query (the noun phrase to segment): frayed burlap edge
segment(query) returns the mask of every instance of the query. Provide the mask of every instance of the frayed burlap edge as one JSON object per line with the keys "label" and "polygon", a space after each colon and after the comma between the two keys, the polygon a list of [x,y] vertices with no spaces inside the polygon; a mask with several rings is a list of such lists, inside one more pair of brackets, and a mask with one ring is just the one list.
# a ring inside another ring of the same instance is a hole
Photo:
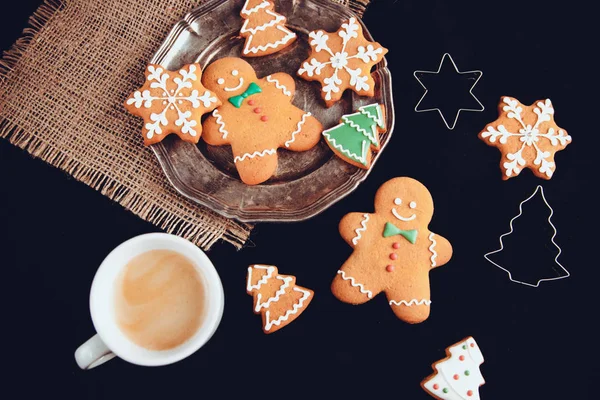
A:
{"label": "frayed burlap edge", "polygon": [[[182,237],[193,242],[204,249],[208,249],[220,239],[227,241],[237,248],[241,248],[247,240],[251,231],[252,225],[243,226],[233,223],[226,223],[220,229],[213,231],[199,227],[194,223],[182,220],[173,213],[147,201],[140,195],[133,192],[106,175],[83,165],[77,160],[69,156],[38,139],[35,135],[24,131],[17,125],[5,117],[0,123],[0,137],[8,139],[10,143],[24,150],[28,151],[31,155],[65,171],[76,179],[88,185],[145,220],[157,226],[165,231]],[[35,36],[56,13],[61,10],[62,2],[55,0],[46,0],[28,20],[28,27],[23,30],[23,34],[3,56],[0,60],[0,84],[4,84],[10,72],[18,62]]]}

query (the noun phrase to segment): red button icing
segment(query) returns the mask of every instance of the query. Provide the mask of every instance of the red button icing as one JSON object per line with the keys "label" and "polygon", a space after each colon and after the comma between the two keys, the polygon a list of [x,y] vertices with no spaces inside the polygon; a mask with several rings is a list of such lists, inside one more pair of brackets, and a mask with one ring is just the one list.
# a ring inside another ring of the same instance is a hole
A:
{"label": "red button icing", "polygon": [[257,113],[261,113],[262,109],[261,111],[261,108],[258,107],[253,110],[253,112],[259,114]]}
{"label": "red button icing", "polygon": [[389,265],[386,267],[386,271],[388,272],[392,272],[394,271],[394,267],[393,265]]}
{"label": "red button icing", "polygon": [[390,259],[392,260],[396,260],[398,257],[398,255],[394,253],[391,253],[389,256]]}
{"label": "red button icing", "polygon": [[249,99],[247,103],[249,103],[247,104],[251,106],[255,104],[255,101],[253,99],[250,99],[250,101]]}
{"label": "red button icing", "polygon": [[400,248],[400,244],[396,242],[395,241],[392,245],[392,246],[394,249],[398,249]]}
{"label": "red button icing", "polygon": [[262,116],[261,117],[261,121],[265,122],[268,121],[268,117],[264,115]]}

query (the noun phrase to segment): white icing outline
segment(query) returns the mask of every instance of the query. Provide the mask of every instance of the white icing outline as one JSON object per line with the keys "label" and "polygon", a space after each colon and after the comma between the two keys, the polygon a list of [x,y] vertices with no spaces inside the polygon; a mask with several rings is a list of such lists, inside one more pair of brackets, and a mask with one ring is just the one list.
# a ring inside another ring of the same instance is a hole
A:
{"label": "white icing outline", "polygon": [[432,231],[429,236],[431,243],[430,247],[428,248],[432,254],[431,259],[430,257],[431,263],[431,267],[435,267],[437,265],[435,259],[436,259],[438,254],[435,250],[435,246],[438,244],[434,238],[435,235]]}
{"label": "white icing outline", "polygon": [[246,28],[250,20],[246,19],[239,33],[245,33],[249,32],[253,35],[259,31],[263,31],[267,29],[265,28],[271,27],[285,20],[284,16],[273,12],[269,10],[264,11],[271,15],[276,17],[275,19],[263,25],[259,26],[255,28]]}
{"label": "white icing outline", "polygon": [[338,144],[336,140],[329,135],[329,130],[327,130],[322,132],[323,135],[332,146],[343,154],[345,154],[351,159],[355,159],[359,162],[365,165],[367,164],[366,159],[366,150],[368,147],[368,142],[365,140],[362,141],[362,151],[363,155],[361,156],[352,152],[345,148],[340,144]]}
{"label": "white icing outline", "polygon": [[275,49],[282,45],[284,45],[292,39],[296,38],[296,34],[291,31],[284,26],[278,25],[276,28],[287,34],[281,39],[273,43],[268,43],[265,45],[261,45],[254,47],[250,48],[251,43],[254,36],[250,36],[247,38],[247,42],[243,52],[244,55],[251,53],[255,54],[261,51],[265,51],[270,48]]}
{"label": "white icing outline", "polygon": [[373,296],[372,292],[369,290],[365,289],[364,285],[360,283],[356,283],[356,280],[352,277],[347,277],[344,271],[340,270],[336,273],[341,275],[343,280],[350,281],[351,286],[354,287],[358,287],[361,293],[366,294],[370,300]]}
{"label": "white icing outline", "polygon": [[267,154],[271,155],[276,154],[276,149],[266,149],[260,152],[256,151],[252,153],[246,153],[241,156],[235,156],[234,161],[234,163],[240,162],[245,160],[247,158],[263,157],[267,155]]}
{"label": "white icing outline", "polygon": [[295,140],[295,136],[301,131],[302,127],[302,126],[305,122],[307,118],[311,116],[311,112],[304,113],[301,119],[298,123],[297,128],[291,135],[291,139],[285,142],[285,147],[289,147]]}
{"label": "white icing outline", "polygon": [[415,299],[413,299],[409,301],[403,300],[398,301],[394,300],[390,300],[389,303],[390,306],[395,305],[395,306],[399,306],[403,305],[409,307],[413,306],[414,305],[423,305],[430,306],[431,302],[431,300],[427,299],[423,299],[419,300]]}
{"label": "white icing outline", "polygon": [[216,118],[216,122],[219,126],[218,132],[219,131],[222,135],[222,139],[226,139],[229,133],[225,128],[225,123],[221,114],[215,109],[212,115]]}
{"label": "white icing outline", "polygon": [[355,230],[356,235],[352,240],[353,245],[356,246],[358,242],[361,238],[361,232],[365,232],[367,228],[366,224],[369,220],[369,214],[364,213],[366,214],[363,214],[363,219],[361,223],[362,228],[360,227]]}
{"label": "white icing outline", "polygon": [[[452,130],[454,129],[458,120],[461,111],[467,111],[480,112],[486,109],[473,93],[473,89],[481,78],[484,73],[480,70],[475,70],[460,72],[457,67],[454,61],[449,53],[444,53],[437,71],[429,71],[417,70],[413,72],[413,75],[425,91],[424,93],[415,107],[415,112],[439,111],[438,112],[447,128],[447,129]],[[469,92],[474,99],[479,104],[480,108],[462,108],[457,111],[455,118],[451,126],[450,126],[439,108],[433,108],[418,110],[419,106],[428,93],[427,87],[422,83],[417,74],[439,74],[446,57],[449,58],[455,70],[459,75],[470,74],[478,74],[477,78],[471,87]]]}
{"label": "white icing outline", "polygon": [[246,1],[241,12],[244,14],[249,15],[256,12],[261,9],[264,8],[268,7],[271,3],[268,1],[264,1],[258,5],[250,9],[247,9],[247,7],[249,0],[246,0]]}
{"label": "white icing outline", "polygon": [[222,89],[227,92],[235,91],[241,88],[244,82],[244,81],[243,77],[240,77],[239,79],[239,83],[236,87],[230,88],[228,88],[226,87]]}
{"label": "white icing outline", "polygon": [[293,290],[303,293],[303,295],[300,299],[298,303],[293,306],[292,310],[288,310],[285,314],[274,321],[270,321],[270,311],[267,310],[265,314],[265,325],[264,327],[265,331],[269,331],[273,325],[279,326],[283,321],[287,321],[290,315],[296,314],[303,306],[304,302],[309,298],[311,294],[308,290],[304,290],[294,286]]}
{"label": "white icing outline", "polygon": [[[557,230],[551,219],[554,213],[554,211],[546,199],[542,186],[538,185],[533,193],[519,204],[519,214],[512,218],[509,223],[510,231],[499,236],[500,248],[494,251],[485,254],[484,258],[497,267],[508,273],[510,281],[527,286],[534,287],[538,287],[541,282],[558,280],[570,277],[570,273],[558,260],[562,250],[554,240],[557,234]],[[545,278],[539,279],[535,285],[530,283],[519,281],[512,278],[511,272],[507,269],[501,266],[489,258],[490,255],[500,252],[504,249],[503,238],[513,233],[513,222],[523,214],[523,204],[533,198],[539,191],[540,191],[543,200],[550,211],[550,215],[548,216],[547,220],[553,230],[553,234],[551,238],[551,242],[558,250],[558,252],[554,259],[555,263],[564,271],[566,272],[566,275],[549,278]]]}
{"label": "white icing outline", "polygon": [[403,217],[396,211],[395,206],[393,209],[392,207],[392,212],[395,217],[400,220],[406,222],[414,220],[416,218],[416,214],[414,214],[410,217]]}
{"label": "white icing outline", "polygon": [[257,294],[255,312],[259,312],[263,308],[269,308],[270,304],[279,300],[280,296],[285,293],[285,289],[289,287],[291,282],[293,281],[293,277],[283,277],[277,274],[276,278],[284,282],[280,287],[278,291],[276,291],[275,295],[263,303],[261,303],[262,294],[260,293]]}
{"label": "white icing outline", "polygon": [[276,88],[282,90],[282,91],[286,96],[291,97],[292,95],[291,91],[290,91],[282,84],[276,79],[274,78],[270,75],[269,74],[266,78],[267,81],[275,84]]}
{"label": "white icing outline", "polygon": [[[253,265],[248,267],[247,284],[247,292],[251,292],[253,290],[257,290],[270,279],[275,271],[275,267],[271,266],[259,265]],[[262,269],[268,271],[255,285],[251,285],[252,273],[252,269]]]}

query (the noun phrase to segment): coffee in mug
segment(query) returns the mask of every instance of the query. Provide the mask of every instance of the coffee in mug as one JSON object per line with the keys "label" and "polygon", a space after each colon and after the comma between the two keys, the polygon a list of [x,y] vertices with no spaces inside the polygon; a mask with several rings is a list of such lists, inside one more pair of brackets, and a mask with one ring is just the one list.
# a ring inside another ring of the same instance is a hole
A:
{"label": "coffee in mug", "polygon": [[117,323],[122,332],[134,343],[149,350],[161,351],[177,347],[191,338],[201,325],[204,313],[205,293],[201,277],[191,261],[184,256],[172,250],[151,250],[135,257],[127,263],[119,275],[115,287],[114,300]]}

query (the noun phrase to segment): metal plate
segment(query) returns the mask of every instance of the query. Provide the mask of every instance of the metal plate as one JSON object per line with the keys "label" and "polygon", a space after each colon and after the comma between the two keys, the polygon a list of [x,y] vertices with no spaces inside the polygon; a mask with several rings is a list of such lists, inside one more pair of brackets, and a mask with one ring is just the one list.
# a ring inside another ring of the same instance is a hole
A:
{"label": "metal plate", "polygon": [[[229,146],[208,146],[201,139],[197,146],[178,140],[175,135],[171,135],[158,144],[151,146],[170,182],[183,195],[227,217],[246,222],[275,221],[300,221],[314,216],[353,191],[368,175],[369,171],[357,168],[337,158],[323,141],[309,151],[297,153],[278,149],[279,164],[275,175],[265,183],[254,186],[245,185],[238,177]],[[243,21],[239,15],[245,0],[211,0],[194,10],[175,26],[151,61],[172,70],[196,62],[204,66],[217,59],[226,56],[240,56],[244,39],[237,37]],[[309,54],[308,33],[319,28],[334,33],[345,20],[355,15],[347,8],[327,0],[299,0],[295,1],[278,1],[276,11],[288,18],[287,26],[298,34],[296,42],[284,50],[269,56],[246,59],[255,69],[259,78],[277,72],[284,72],[296,77],[296,71]],[[395,124],[390,73],[385,58],[373,70],[376,92],[373,98],[360,97],[347,89],[341,101],[327,109],[320,95],[321,85],[296,78],[296,92],[293,103],[300,108],[311,112],[323,125],[325,129],[338,124],[341,116],[353,112],[360,106],[376,102],[385,105],[387,120],[387,132],[381,136],[381,154],[390,138]],[[357,17],[368,40],[374,41],[361,20]],[[378,160],[375,154],[373,164]]]}

